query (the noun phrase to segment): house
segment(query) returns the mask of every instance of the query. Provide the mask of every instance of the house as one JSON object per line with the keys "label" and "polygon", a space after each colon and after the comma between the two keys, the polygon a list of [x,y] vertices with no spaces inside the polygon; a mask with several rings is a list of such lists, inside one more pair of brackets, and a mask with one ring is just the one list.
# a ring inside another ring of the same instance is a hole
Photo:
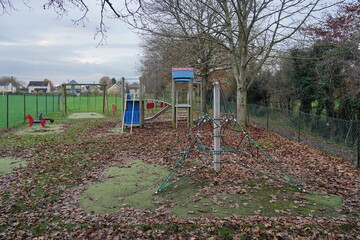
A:
{"label": "house", "polygon": [[131,97],[135,97],[136,98],[138,97],[140,92],[139,85],[130,85],[128,86],[127,87],[128,91],[128,95],[129,93]]}
{"label": "house", "polygon": [[121,84],[119,83],[117,83],[113,85],[107,89],[108,94],[116,94],[121,93],[122,89],[121,88]]}
{"label": "house", "polygon": [[[66,91],[71,93],[71,94],[79,96],[82,90],[81,87],[81,85],[66,85]],[[79,84],[74,80],[72,80],[67,83],[65,84]]]}
{"label": "house", "polygon": [[45,93],[50,92],[50,84],[48,82],[44,81],[30,81],[28,85],[28,92],[31,93],[37,93],[41,92]]}
{"label": "house", "polygon": [[4,92],[15,93],[16,91],[16,87],[14,86],[13,85],[11,82],[0,82],[0,92]]}

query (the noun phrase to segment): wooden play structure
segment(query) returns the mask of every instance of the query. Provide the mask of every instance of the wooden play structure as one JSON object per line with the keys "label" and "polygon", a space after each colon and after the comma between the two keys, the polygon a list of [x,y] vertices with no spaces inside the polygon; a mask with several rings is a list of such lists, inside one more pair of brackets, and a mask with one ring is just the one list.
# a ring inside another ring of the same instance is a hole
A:
{"label": "wooden play structure", "polygon": [[[194,97],[193,88],[194,72],[194,68],[172,68],[172,104],[173,108],[172,109],[172,126],[175,128],[182,124],[184,124],[191,127],[193,124],[193,119]],[[178,89],[178,84],[186,84],[188,90],[183,92],[182,97]]]}
{"label": "wooden play structure", "polygon": [[[133,127],[142,127],[144,123],[144,102],[142,98],[143,94],[143,85],[140,78],[126,78],[122,77],[122,98],[123,106],[121,131],[123,134],[125,127],[130,127],[130,134]],[[138,82],[137,88],[135,85],[131,90],[130,87],[126,82],[126,81],[134,83]]]}
{"label": "wooden play structure", "polygon": [[[172,87],[171,93],[172,103],[154,99],[143,99],[144,91],[144,87],[140,78],[122,78],[122,96],[123,104],[121,132],[123,132],[126,127],[130,128],[130,134],[133,127],[143,127],[144,123],[155,119],[172,107],[172,126],[176,128],[181,125],[185,125],[188,127],[193,125],[194,94],[194,68],[172,68]],[[156,104],[160,106],[161,110],[149,117],[145,118],[144,109],[155,109]]]}

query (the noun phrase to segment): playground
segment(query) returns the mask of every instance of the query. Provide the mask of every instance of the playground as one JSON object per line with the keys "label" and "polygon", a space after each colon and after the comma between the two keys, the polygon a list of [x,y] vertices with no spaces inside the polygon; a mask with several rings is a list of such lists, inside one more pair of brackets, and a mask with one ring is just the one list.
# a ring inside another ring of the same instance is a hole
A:
{"label": "playground", "polygon": [[[346,162],[299,143],[287,139],[253,124],[246,127],[240,125],[230,117],[214,117],[206,115],[189,122],[191,104],[166,102],[181,109],[177,112],[176,108],[170,108],[155,118],[156,110],[135,96],[124,101],[130,113],[123,113],[121,122],[118,115],[95,112],[63,116],[59,113],[49,116],[56,120],[47,127],[60,126],[61,131],[46,131],[38,135],[22,131],[34,128],[27,125],[1,131],[0,148],[0,195],[0,239],[23,239],[39,237],[59,239],[69,238],[80,239],[227,239],[285,239],[304,238],[357,239],[360,228],[360,176],[359,169]],[[151,112],[141,116],[142,106]],[[166,107],[154,101],[160,111]],[[220,149],[215,149],[213,141],[218,141]],[[183,116],[175,116],[185,112],[185,122]]]}

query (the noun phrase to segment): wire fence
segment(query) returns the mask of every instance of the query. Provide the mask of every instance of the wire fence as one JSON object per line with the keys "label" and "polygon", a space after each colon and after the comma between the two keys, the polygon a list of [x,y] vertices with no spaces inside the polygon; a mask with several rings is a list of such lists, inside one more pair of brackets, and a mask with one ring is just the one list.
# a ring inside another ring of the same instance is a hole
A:
{"label": "wire fence", "polygon": [[[332,150],[344,152],[342,150],[350,152],[349,160],[352,160],[359,165],[360,153],[360,120],[347,120],[329,117],[323,115],[311,114],[295,111],[291,111],[279,108],[267,107],[252,104],[248,104],[248,108],[250,119],[262,123],[262,125],[268,129],[282,129],[282,131],[292,132],[293,138],[297,139],[299,142],[302,141],[309,136],[311,136],[313,141],[317,141],[316,147],[322,144],[319,143],[325,141]],[[328,149],[320,149],[326,151]]]}
{"label": "wire fence", "polygon": [[66,95],[66,113],[81,112],[90,112],[88,111],[102,112],[107,109],[113,114],[120,115],[122,108],[122,97],[120,93],[116,94],[112,93],[111,95],[107,97],[107,102],[108,106],[106,106],[106,100],[104,105],[104,95],[101,93],[96,94],[92,93],[82,93],[78,95]]}
{"label": "wire fence", "polygon": [[17,126],[25,122],[25,116],[28,114],[32,115],[36,120],[41,112],[44,115],[60,111],[60,95],[56,94],[2,94],[0,97],[0,129],[6,129],[12,127]]}

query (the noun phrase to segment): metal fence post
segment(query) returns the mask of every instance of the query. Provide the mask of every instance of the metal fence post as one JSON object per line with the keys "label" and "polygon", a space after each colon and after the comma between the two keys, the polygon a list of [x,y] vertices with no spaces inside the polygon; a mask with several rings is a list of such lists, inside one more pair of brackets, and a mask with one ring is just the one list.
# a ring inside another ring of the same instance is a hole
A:
{"label": "metal fence post", "polygon": [[357,123],[357,127],[358,131],[356,132],[358,132],[357,137],[357,167],[360,168],[360,120],[358,120]]}
{"label": "metal fence post", "polygon": [[36,93],[36,117],[39,116],[38,111],[38,93]]}
{"label": "metal fence post", "polygon": [[25,116],[26,118],[26,94],[23,95],[23,99],[24,113],[24,123],[26,121]]}
{"label": "metal fence post", "polygon": [[6,94],[6,128],[9,128],[9,94]]}
{"label": "metal fence post", "polygon": [[300,124],[301,126],[301,113],[299,113],[298,119],[297,123],[298,121],[298,140],[299,144],[301,140],[300,138],[301,130]]}
{"label": "metal fence post", "polygon": [[47,115],[48,112],[48,97],[46,92],[45,97],[45,111]]}

